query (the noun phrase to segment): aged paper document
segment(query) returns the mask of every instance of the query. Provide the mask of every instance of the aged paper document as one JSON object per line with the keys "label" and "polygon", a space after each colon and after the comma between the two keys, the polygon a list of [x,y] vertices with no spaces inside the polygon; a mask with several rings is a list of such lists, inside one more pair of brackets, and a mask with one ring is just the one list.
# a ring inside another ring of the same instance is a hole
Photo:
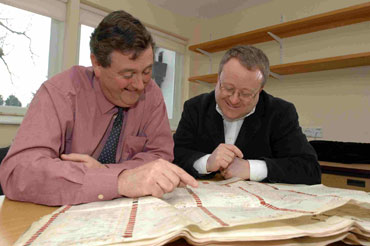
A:
{"label": "aged paper document", "polygon": [[98,202],[74,206],[64,206],[33,224],[31,228],[17,241],[16,245],[127,245],[161,245],[181,237],[185,238],[189,243],[196,245],[323,245],[340,240],[351,244],[370,245],[370,193],[359,191],[331,188],[320,185],[309,186],[302,185],[270,184],[233,179],[222,181],[201,181],[198,188],[179,188],[160,199],[152,197],[134,198],[122,198],[110,201]]}

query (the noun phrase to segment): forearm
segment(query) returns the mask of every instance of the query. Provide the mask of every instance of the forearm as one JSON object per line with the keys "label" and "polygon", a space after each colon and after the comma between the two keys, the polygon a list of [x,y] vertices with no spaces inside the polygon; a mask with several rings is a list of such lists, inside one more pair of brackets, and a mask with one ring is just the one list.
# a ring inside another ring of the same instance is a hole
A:
{"label": "forearm", "polygon": [[99,168],[86,168],[83,163],[67,161],[63,161],[58,158],[51,158],[46,155],[44,150],[38,150],[34,149],[17,154],[6,159],[2,165],[1,178],[4,192],[9,199],[24,201],[53,206],[56,205],[77,204],[101,200],[110,200],[118,196],[118,189],[117,178],[121,170],[117,169]]}

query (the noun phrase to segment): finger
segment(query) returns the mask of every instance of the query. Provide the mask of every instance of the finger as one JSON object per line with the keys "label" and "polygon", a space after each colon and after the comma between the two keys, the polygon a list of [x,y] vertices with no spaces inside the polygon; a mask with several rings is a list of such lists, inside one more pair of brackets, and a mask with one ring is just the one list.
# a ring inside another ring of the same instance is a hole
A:
{"label": "finger", "polygon": [[165,175],[161,174],[155,178],[156,182],[164,193],[167,193],[173,191],[177,185],[175,185],[172,183],[170,179],[168,179]]}
{"label": "finger", "polygon": [[162,174],[172,183],[174,187],[177,187],[178,186],[180,182],[180,178],[177,174],[176,172],[175,172],[171,169],[164,169]]}
{"label": "finger", "polygon": [[80,154],[72,153],[70,154],[62,154],[61,157],[63,160],[70,161],[82,162],[86,161],[86,155]]}
{"label": "finger", "polygon": [[69,156],[67,154],[63,154],[59,157],[63,160],[69,160]]}
{"label": "finger", "polygon": [[225,177],[227,172],[227,169],[222,169],[224,170],[220,171],[221,176],[225,179],[227,178]]}
{"label": "finger", "polygon": [[227,170],[225,170],[222,176],[226,179],[228,179],[232,177],[231,173]]}
{"label": "finger", "polygon": [[184,182],[180,181],[178,185],[178,187],[184,188],[185,186],[186,188],[186,184]]}
{"label": "finger", "polygon": [[232,162],[233,161],[235,156],[233,152],[226,150],[223,151],[225,152],[221,152],[217,154],[218,155],[214,158],[213,165],[211,165],[217,169],[213,171],[216,171],[225,166],[224,162],[226,165]]}
{"label": "finger", "polygon": [[84,162],[84,164],[89,163],[90,163],[90,167],[93,168],[107,168],[107,166],[98,162],[96,163]]}
{"label": "finger", "polygon": [[243,154],[241,150],[237,147],[235,145],[227,144],[229,145],[225,145],[225,148],[233,152],[237,157],[242,158],[243,158]]}
{"label": "finger", "polygon": [[189,185],[195,188],[198,187],[198,183],[194,178],[181,168],[171,163],[169,167],[177,174],[181,181],[179,182],[183,182],[185,185]]}
{"label": "finger", "polygon": [[220,169],[224,169],[228,168],[228,167],[231,162],[230,162],[223,160],[224,161],[220,161],[219,164]]}
{"label": "finger", "polygon": [[232,162],[235,156],[235,154],[233,152],[226,150],[222,153],[219,153],[219,155],[216,159],[216,161],[221,161]]}
{"label": "finger", "polygon": [[227,161],[228,162],[232,162],[237,155],[236,154],[235,152],[230,149],[225,147],[223,150],[218,153],[218,156]]}
{"label": "finger", "polygon": [[152,185],[151,190],[151,194],[153,197],[162,198],[164,194],[164,192],[161,188],[157,183],[156,183]]}
{"label": "finger", "polygon": [[100,166],[103,166],[92,162],[84,162],[86,161],[82,162],[82,165],[83,163],[86,167],[91,168],[100,168]]}

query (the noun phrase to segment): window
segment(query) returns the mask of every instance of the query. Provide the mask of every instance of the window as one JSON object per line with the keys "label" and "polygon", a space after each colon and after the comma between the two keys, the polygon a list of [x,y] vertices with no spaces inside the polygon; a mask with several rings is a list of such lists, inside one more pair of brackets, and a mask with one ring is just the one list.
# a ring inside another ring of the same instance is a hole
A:
{"label": "window", "polygon": [[80,28],[80,36],[79,55],[79,65],[84,66],[91,66],[90,53],[90,45],[89,47],[90,37],[91,35],[94,30],[94,28],[89,26],[83,25],[81,25]]}
{"label": "window", "polygon": [[161,89],[165,102],[167,110],[168,118],[171,120],[175,118],[174,112],[175,92],[175,87],[177,91],[179,87],[176,87],[176,84],[181,84],[181,76],[177,76],[182,74],[181,68],[182,62],[182,55],[174,51],[163,48],[157,47],[155,51],[155,60],[153,68],[153,78]]}
{"label": "window", "polygon": [[[167,110],[168,117],[170,122],[171,130],[176,130],[182,111],[182,97],[184,74],[183,68],[184,66],[184,55],[186,47],[186,41],[154,29],[150,27],[147,27],[151,33],[156,44],[155,55],[155,60],[153,72],[153,78],[160,87],[162,91]],[[163,63],[167,65],[157,65]]]}
{"label": "window", "polygon": [[1,76],[0,99],[0,123],[5,124],[19,124],[26,110],[34,95],[42,83],[50,77],[61,70],[61,57],[65,12],[65,1],[61,0],[51,0],[47,1],[37,0],[20,0],[16,1],[4,0],[0,0],[0,72]]}
{"label": "window", "polygon": [[90,47],[89,45],[90,41],[90,37],[95,28],[108,13],[91,7],[81,3],[80,8],[80,28],[79,51],[79,65],[86,66],[91,66],[90,53]]}
{"label": "window", "polygon": [[33,98],[33,93],[35,93],[43,81],[47,80],[48,70],[48,49],[44,48],[50,46],[50,36],[51,18],[43,16],[2,4],[0,4],[0,11],[2,26],[0,30],[0,46],[2,50],[2,62],[0,66],[0,72],[2,75],[2,84],[0,93],[3,97],[6,105],[13,106],[27,106]]}

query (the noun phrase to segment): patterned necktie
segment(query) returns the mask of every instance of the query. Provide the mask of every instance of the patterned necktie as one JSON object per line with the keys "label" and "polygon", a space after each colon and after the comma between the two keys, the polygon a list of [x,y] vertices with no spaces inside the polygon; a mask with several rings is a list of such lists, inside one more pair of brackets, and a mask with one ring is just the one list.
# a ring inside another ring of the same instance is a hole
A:
{"label": "patterned necktie", "polygon": [[103,164],[112,163],[116,163],[116,155],[120,134],[122,128],[123,120],[123,108],[119,107],[118,112],[113,124],[110,134],[98,159],[99,162]]}

